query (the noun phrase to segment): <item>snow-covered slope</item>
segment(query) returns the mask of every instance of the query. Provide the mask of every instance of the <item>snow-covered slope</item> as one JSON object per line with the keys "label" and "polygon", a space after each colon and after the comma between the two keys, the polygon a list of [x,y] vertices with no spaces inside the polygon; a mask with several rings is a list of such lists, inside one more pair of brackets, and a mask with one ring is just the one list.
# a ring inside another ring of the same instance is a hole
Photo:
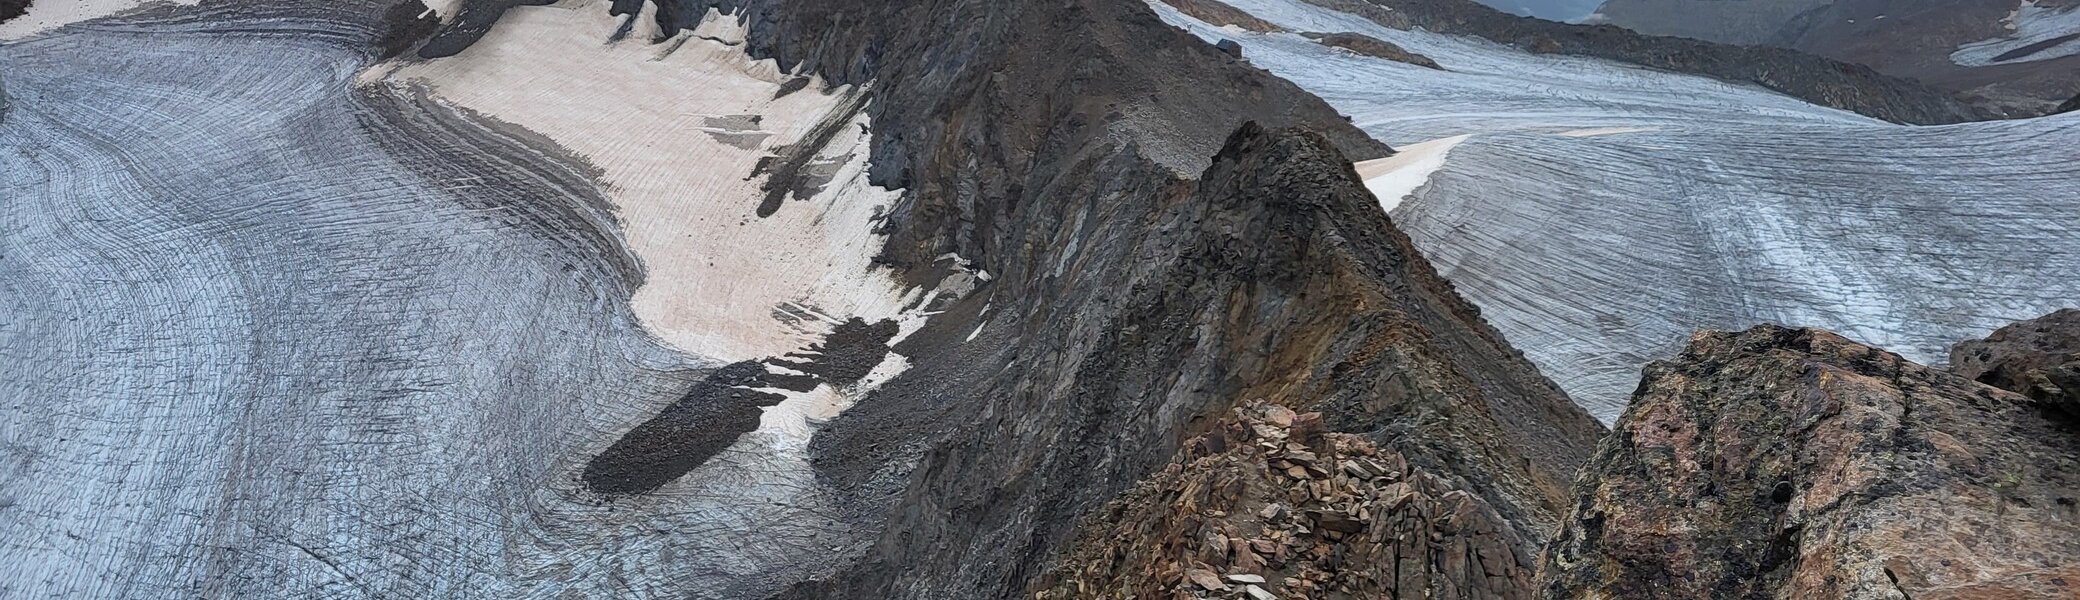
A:
{"label": "snow-covered slope", "polygon": [[[1950,344],[2073,302],[2080,290],[2080,160],[2080,115],[1931,127],[1896,126],[1747,87],[1582,58],[1528,53],[1482,41],[1397,29],[1295,0],[1232,0],[1230,4],[1292,31],[1257,33],[1211,27],[1159,6],[1164,18],[1209,40],[1235,39],[1251,62],[1320,95],[1380,140],[1398,146],[1467,135],[1423,187],[1391,213],[1437,266],[1484,309],[1488,318],[1582,404],[1606,420],[1618,415],[1644,362],[1670,354],[1692,330],[1772,322],[1828,328],[1924,362],[1940,362]],[[1438,61],[1441,71],[1325,48],[1298,34],[1338,30],[1372,35]]]}

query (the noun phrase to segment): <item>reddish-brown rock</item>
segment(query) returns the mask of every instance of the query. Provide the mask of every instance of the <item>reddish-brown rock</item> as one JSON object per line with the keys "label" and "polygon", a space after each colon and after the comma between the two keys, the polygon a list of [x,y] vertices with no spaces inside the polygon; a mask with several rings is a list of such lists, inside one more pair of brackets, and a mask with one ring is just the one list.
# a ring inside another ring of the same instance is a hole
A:
{"label": "reddish-brown rock", "polygon": [[[1302,427],[1320,417],[1314,412],[1286,419],[1282,407],[1257,403],[1243,408],[1199,439],[1218,439],[1218,443],[1194,443],[1176,463],[1122,495],[1086,523],[1072,550],[1038,588],[1038,599],[1193,597],[1194,592],[1219,592],[1214,597],[1254,597],[1245,586],[1221,584],[1214,572],[1277,598],[1369,598],[1510,599],[1531,597],[1532,561],[1525,543],[1492,505],[1441,476],[1417,467],[1361,436]],[[1292,466],[1296,462],[1335,467],[1331,472]],[[1209,454],[1202,449],[1219,446],[1228,450]]]}
{"label": "reddish-brown rock", "polygon": [[1629,410],[1585,469],[1583,495],[1541,564],[1541,586],[1551,598],[1913,598],[2076,598],[2080,587],[2080,431],[2018,395],[1911,362],[1823,331],[1762,326],[1741,333],[1699,333],[1679,359],[1651,364]]}
{"label": "reddish-brown rock", "polygon": [[2065,309],[2032,320],[2019,322],[1999,329],[1984,339],[1962,342],[1953,347],[1950,357],[1952,372],[1986,384],[2016,392],[2074,416],[2080,416],[2080,310]]}

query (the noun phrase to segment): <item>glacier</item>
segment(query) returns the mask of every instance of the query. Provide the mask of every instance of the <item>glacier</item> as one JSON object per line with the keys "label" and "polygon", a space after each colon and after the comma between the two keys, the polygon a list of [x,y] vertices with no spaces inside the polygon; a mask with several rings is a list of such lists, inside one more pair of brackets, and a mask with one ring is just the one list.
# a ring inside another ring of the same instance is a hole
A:
{"label": "glacier", "polygon": [[[1210,25],[1153,2],[1162,18],[1211,42],[1229,39],[1243,46],[1245,59],[1327,100],[1375,138],[1395,146],[1468,135],[1427,183],[1392,210],[1391,217],[1486,316],[1580,404],[1608,423],[1621,412],[1645,362],[1670,356],[1697,329],[1736,329],[1763,322],[1826,328],[1927,364],[1942,364],[1950,344],[2068,305],[2080,294],[2080,145],[2080,114],[1928,127],[1896,125],[1747,86],[1596,59],[1533,53],[1479,39],[1385,27],[1368,19],[1296,0],[1228,0],[1229,4],[1288,30],[1262,33]],[[1323,47],[1300,33],[1354,32],[1388,41],[1440,63],[1440,71]]]}

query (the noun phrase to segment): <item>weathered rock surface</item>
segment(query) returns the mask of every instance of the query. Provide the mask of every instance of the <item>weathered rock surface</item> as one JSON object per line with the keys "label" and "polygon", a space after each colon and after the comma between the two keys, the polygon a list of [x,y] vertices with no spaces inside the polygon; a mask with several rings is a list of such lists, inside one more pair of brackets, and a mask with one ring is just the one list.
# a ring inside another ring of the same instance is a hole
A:
{"label": "weathered rock surface", "polygon": [[2080,417],[2080,310],[2066,309],[2035,319],[2016,323],[1995,331],[1985,339],[1962,342],[1952,348],[1950,358],[1952,371],[1964,377],[2017,393]]}
{"label": "weathered rock surface", "polygon": [[1209,431],[1187,442],[1178,460],[1091,516],[1068,555],[1040,584],[1037,599],[1251,597],[1248,583],[1277,598],[1531,598],[1532,554],[1524,539],[1482,498],[1362,436],[1321,431],[1319,413],[1297,414],[1282,406],[1258,402],[1239,408]]}
{"label": "weathered rock surface", "polygon": [[2021,397],[1817,330],[1759,326],[1741,333],[1698,333],[1680,358],[1651,365],[1629,410],[1583,473],[1583,495],[1543,560],[1540,582],[1548,598],[1956,598],[2071,598],[2080,593],[2080,433],[2071,419],[2053,419]]}

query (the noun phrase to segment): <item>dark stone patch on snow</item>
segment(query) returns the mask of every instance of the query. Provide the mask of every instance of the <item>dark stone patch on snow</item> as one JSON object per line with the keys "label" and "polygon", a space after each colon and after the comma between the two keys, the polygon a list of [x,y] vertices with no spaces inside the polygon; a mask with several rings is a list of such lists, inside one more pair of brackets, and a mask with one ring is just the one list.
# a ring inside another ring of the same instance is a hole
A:
{"label": "dark stone patch on snow", "polygon": [[842,386],[858,382],[882,362],[889,350],[888,344],[898,332],[898,325],[892,320],[883,320],[871,325],[856,317],[838,325],[823,342],[803,351],[791,353],[786,357],[798,360],[768,359],[770,364],[810,374],[835,386]]}
{"label": "dark stone patch on snow", "polygon": [[0,0],[0,24],[26,14],[27,9],[32,0]]}
{"label": "dark stone patch on snow", "polygon": [[440,20],[421,0],[410,1],[392,5],[383,13],[381,24],[381,34],[375,44],[381,59],[388,59],[401,55],[413,45],[434,35],[440,29]]}
{"label": "dark stone patch on snow", "polygon": [[470,0],[462,5],[455,17],[437,32],[418,52],[419,57],[428,59],[454,56],[462,52],[482,38],[509,9],[518,6],[536,6],[553,4],[555,0]]}
{"label": "dark stone patch on snow", "polygon": [[[780,358],[735,363],[714,371],[655,417],[635,427],[586,465],[582,479],[589,490],[606,495],[630,495],[648,493],[690,472],[732,445],[740,436],[757,428],[764,409],[779,404],[785,397],[768,389],[807,392],[824,383],[837,387],[858,382],[885,358],[898,328],[894,321],[886,320],[871,324],[856,317],[838,325],[818,344]],[[807,374],[797,375],[772,372],[768,364]]]}
{"label": "dark stone patch on snow", "polygon": [[588,490],[609,495],[630,495],[650,492],[693,470],[734,443],[743,434],[757,429],[764,407],[777,405],[785,398],[779,394],[755,390],[768,386],[766,367],[752,360],[729,365],[713,372],[657,416],[634,428],[586,465],[582,478]]}
{"label": "dark stone patch on snow", "polygon": [[774,99],[779,99],[806,88],[810,82],[810,77],[796,77],[783,83],[778,91],[774,94]]}
{"label": "dark stone patch on snow", "polygon": [[2080,39],[2080,31],[2031,44],[2006,52],[1994,57],[1993,62],[1999,63],[2024,58],[2055,47],[2076,39]]}
{"label": "dark stone patch on snow", "polygon": [[835,168],[826,161],[817,161],[817,156],[846,126],[865,107],[866,95],[855,89],[819,121],[801,141],[776,148],[774,155],[760,159],[751,176],[771,175],[762,186],[765,196],[755,213],[760,217],[767,217],[776,213],[789,194],[801,199],[812,196],[828,182]]}

